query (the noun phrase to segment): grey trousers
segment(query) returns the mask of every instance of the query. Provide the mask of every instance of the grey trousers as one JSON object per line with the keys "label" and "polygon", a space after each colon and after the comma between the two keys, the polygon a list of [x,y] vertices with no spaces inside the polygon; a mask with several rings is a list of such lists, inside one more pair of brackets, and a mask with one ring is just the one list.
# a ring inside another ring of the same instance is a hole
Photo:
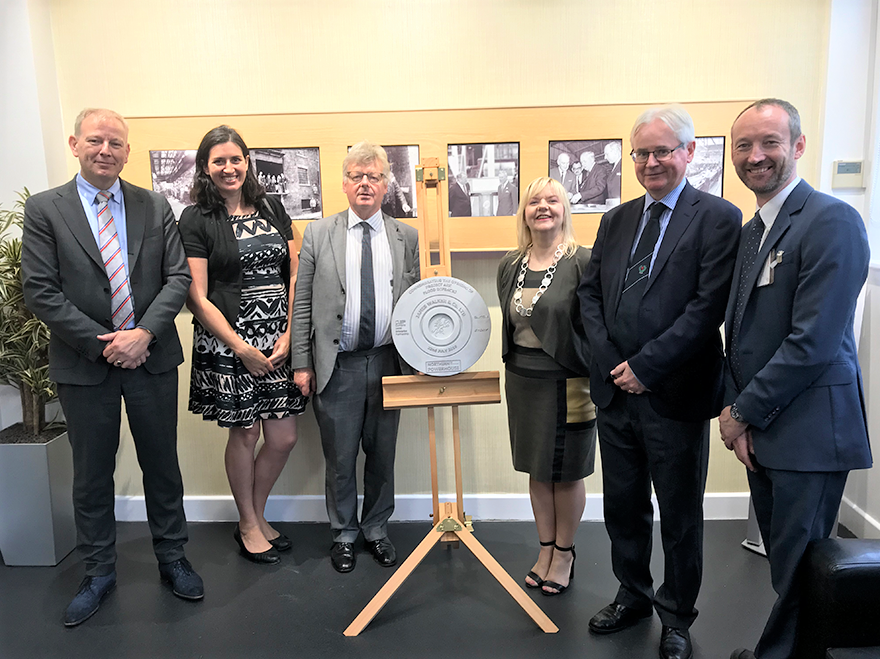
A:
{"label": "grey trousers", "polygon": [[[326,467],[325,489],[327,509],[333,542],[355,542],[360,529],[368,542],[387,537],[387,522],[394,510],[394,466],[400,411],[383,410],[381,383],[382,376],[400,374],[395,349],[389,345],[362,351],[339,353],[332,376],[323,391],[314,397],[314,411],[319,426]],[[358,453],[362,446],[365,456],[363,492],[364,498],[360,525],[357,519],[357,490],[356,473]]]}

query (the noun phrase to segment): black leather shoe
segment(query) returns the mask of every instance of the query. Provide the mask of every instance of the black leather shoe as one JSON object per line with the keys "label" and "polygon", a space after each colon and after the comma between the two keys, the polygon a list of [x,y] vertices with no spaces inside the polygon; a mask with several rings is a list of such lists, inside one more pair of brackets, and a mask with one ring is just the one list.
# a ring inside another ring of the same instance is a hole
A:
{"label": "black leather shoe", "polygon": [[195,601],[203,599],[204,595],[203,580],[194,570],[186,558],[182,558],[173,562],[159,565],[160,578],[171,585],[173,594],[183,599]]}
{"label": "black leather shoe", "polygon": [[82,582],[78,592],[65,611],[63,623],[66,627],[73,627],[79,625],[96,613],[103,598],[116,587],[116,575],[115,571],[108,575],[100,576],[86,576]]}
{"label": "black leather shoe", "polygon": [[692,646],[688,630],[669,627],[664,625],[662,629],[659,652],[661,659],[690,659],[693,653]]}
{"label": "black leather shoe", "polygon": [[355,568],[356,562],[356,557],[354,553],[353,544],[345,542],[334,542],[331,548],[330,556],[332,565],[337,572],[344,573],[350,572]]}
{"label": "black leather shoe", "polygon": [[233,536],[239,546],[241,555],[253,562],[259,564],[277,564],[281,560],[274,546],[266,551],[254,553],[246,549],[241,535],[240,528],[236,527]]}
{"label": "black leather shoe", "polygon": [[731,652],[730,659],[757,659],[753,651],[743,648],[739,648]]}
{"label": "black leather shoe", "polygon": [[289,551],[292,547],[292,542],[287,536],[283,534],[279,534],[277,537],[269,540],[270,543],[275,550],[280,552],[283,551]]}
{"label": "black leather shoe", "polygon": [[593,632],[599,634],[609,634],[624,630],[636,624],[641,620],[650,617],[653,613],[652,609],[638,610],[615,602],[603,608],[589,621],[589,629]]}
{"label": "black leather shoe", "polygon": [[381,539],[366,542],[366,546],[376,562],[383,567],[390,567],[395,565],[397,561],[396,551],[393,545],[389,539],[386,537]]}

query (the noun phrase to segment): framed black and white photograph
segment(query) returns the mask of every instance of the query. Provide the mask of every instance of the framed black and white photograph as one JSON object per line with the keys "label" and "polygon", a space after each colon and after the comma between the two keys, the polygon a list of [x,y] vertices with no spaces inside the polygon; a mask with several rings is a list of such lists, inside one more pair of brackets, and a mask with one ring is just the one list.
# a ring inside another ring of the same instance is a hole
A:
{"label": "framed black and white photograph", "polygon": [[551,141],[549,145],[548,175],[562,184],[570,201],[573,213],[585,213],[604,212],[620,204],[621,194],[621,169],[622,139],[600,139],[593,140]]}
{"label": "framed black and white photograph", "polygon": [[399,218],[413,218],[417,216],[417,202],[414,184],[415,180],[415,169],[419,162],[419,146],[383,146],[389,159],[391,174],[382,204],[382,211],[392,217]]}
{"label": "framed black and white photograph", "polygon": [[163,150],[159,151],[150,151],[150,158],[152,189],[165,197],[171,206],[176,220],[179,218],[184,208],[191,205],[190,192],[195,171],[195,162],[196,150]]}
{"label": "framed black and white photograph", "polygon": [[323,212],[321,185],[319,148],[251,148],[250,153],[251,164],[259,181],[265,188],[268,195],[273,195],[280,199],[291,218],[301,220],[322,218]]}
{"label": "framed black and white photograph", "polygon": [[[292,219],[313,219],[322,217],[322,205],[319,152],[319,148],[252,148],[250,152],[250,164],[259,181],[265,188],[267,194],[279,197]],[[172,207],[175,217],[179,219],[182,209],[191,204],[189,193],[195,172],[195,150],[177,150],[173,151],[150,151],[151,176],[153,190],[165,196]]]}
{"label": "framed black and white photograph", "polygon": [[697,137],[694,157],[687,167],[686,174],[689,183],[694,187],[702,191],[721,197],[723,190],[723,175],[725,148],[725,137]]}
{"label": "framed black and white photograph", "polygon": [[513,216],[519,205],[519,142],[482,144],[448,144],[448,212],[451,217]]}

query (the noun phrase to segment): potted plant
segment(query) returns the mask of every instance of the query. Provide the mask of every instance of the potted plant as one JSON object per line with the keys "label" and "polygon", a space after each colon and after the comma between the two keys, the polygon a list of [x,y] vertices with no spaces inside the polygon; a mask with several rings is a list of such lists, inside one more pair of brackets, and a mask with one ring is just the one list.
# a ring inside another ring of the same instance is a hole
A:
{"label": "potted plant", "polygon": [[32,314],[24,304],[21,267],[22,242],[20,235],[24,220],[24,205],[29,194],[26,187],[10,210],[0,208],[0,383],[18,388],[21,401],[22,421],[0,431],[0,552],[6,565],[57,565],[75,546],[72,498],[72,455],[63,425],[55,423],[47,426],[45,419],[45,404],[56,396],[54,385],[48,377],[48,353],[49,331],[46,325]]}

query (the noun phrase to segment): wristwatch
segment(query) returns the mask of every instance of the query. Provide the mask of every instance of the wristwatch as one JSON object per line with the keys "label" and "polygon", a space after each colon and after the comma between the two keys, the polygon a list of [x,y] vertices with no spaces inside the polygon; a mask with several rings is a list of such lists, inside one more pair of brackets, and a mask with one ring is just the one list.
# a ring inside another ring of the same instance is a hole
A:
{"label": "wristwatch", "polygon": [[734,403],[730,406],[730,410],[729,412],[732,419],[738,422],[743,424],[747,423],[746,421],[740,412],[736,403]]}

